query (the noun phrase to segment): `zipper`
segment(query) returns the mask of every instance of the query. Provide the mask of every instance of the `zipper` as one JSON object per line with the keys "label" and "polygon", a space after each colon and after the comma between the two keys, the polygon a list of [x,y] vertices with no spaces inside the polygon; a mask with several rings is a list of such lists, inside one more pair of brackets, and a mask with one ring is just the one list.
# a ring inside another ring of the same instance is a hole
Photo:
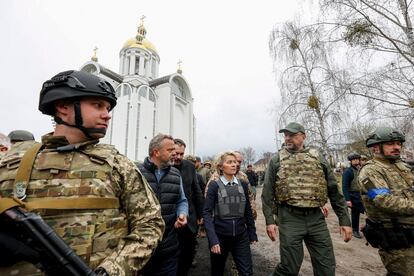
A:
{"label": "zipper", "polygon": [[235,236],[235,220],[234,219],[232,220],[233,226],[233,236]]}

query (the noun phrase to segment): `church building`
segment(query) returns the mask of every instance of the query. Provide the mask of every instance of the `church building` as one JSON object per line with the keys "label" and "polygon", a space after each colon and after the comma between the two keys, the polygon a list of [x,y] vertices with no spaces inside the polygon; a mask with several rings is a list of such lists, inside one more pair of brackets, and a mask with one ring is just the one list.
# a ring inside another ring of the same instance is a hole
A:
{"label": "church building", "polygon": [[91,60],[85,63],[80,70],[94,74],[110,82],[115,89],[118,100],[117,105],[112,112],[112,118],[106,135],[102,142],[115,145],[119,151],[135,161],[143,161],[148,154],[149,141],[158,133],[168,134],[185,141],[187,145],[186,154],[194,154],[195,148],[195,119],[193,113],[193,100],[189,84],[183,76],[180,65],[176,73],[159,77],[159,71],[160,57],[155,47],[146,37],[147,32],[142,18],[136,36],[126,41],[119,53],[120,62],[118,74],[100,64],[96,55],[96,47],[95,53]]}

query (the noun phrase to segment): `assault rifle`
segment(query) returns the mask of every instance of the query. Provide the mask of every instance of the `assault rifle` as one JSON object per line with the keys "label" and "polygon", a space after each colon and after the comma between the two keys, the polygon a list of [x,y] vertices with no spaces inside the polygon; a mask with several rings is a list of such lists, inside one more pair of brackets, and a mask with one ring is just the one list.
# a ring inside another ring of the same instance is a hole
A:
{"label": "assault rifle", "polygon": [[31,262],[49,276],[55,275],[64,276],[96,276],[95,272],[89,267],[85,263],[54,231],[40,216],[34,213],[28,212],[19,207],[16,207],[6,210],[1,216],[0,243],[2,246],[2,254],[10,254],[4,257],[3,265],[7,265],[7,259],[13,263],[21,261],[27,261]]}

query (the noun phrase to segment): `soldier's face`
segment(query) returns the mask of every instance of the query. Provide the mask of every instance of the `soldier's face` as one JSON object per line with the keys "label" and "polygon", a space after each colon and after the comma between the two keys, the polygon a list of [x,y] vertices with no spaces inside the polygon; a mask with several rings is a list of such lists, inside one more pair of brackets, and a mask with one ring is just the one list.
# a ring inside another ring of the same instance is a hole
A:
{"label": "soldier's face", "polygon": [[389,141],[391,142],[386,142],[381,145],[374,145],[380,147],[382,146],[382,153],[385,157],[393,159],[398,159],[400,156],[402,145],[403,144],[399,141]]}
{"label": "soldier's face", "polygon": [[97,129],[100,131],[92,132],[90,133],[92,137],[97,138],[102,138],[105,136],[108,125],[111,118],[110,112],[111,106],[109,102],[98,97],[91,97],[80,101],[82,117],[83,121],[83,126],[86,128]]}
{"label": "soldier's face", "polygon": [[175,144],[175,154],[176,154],[174,159],[174,163],[175,165],[179,165],[181,164],[184,157],[185,147],[182,145]]}
{"label": "soldier's face", "polygon": [[[99,97],[84,97],[80,102],[80,106],[83,124],[83,127],[90,129],[89,133],[93,138],[98,139],[104,137],[108,126],[111,115],[109,114],[111,106],[109,102]],[[75,114],[74,103],[70,102],[60,102],[56,104],[57,115],[64,121],[70,124],[75,125]],[[85,138],[83,132],[79,131],[79,137]]]}
{"label": "soldier's face", "polygon": [[174,141],[170,139],[164,139],[161,144],[161,146],[160,148],[155,150],[154,155],[154,156],[159,162],[161,167],[165,167],[169,165],[173,154],[175,149],[174,145]]}
{"label": "soldier's face", "polygon": [[223,173],[223,175],[228,176],[233,176],[236,174],[237,170],[238,163],[235,157],[230,155],[224,158],[224,161],[220,168]]}
{"label": "soldier's face", "polygon": [[305,141],[306,136],[303,132],[293,133],[287,131],[285,132],[284,133],[284,140],[285,148],[289,149],[290,150],[294,150],[294,151],[302,149],[304,144],[304,139]]}

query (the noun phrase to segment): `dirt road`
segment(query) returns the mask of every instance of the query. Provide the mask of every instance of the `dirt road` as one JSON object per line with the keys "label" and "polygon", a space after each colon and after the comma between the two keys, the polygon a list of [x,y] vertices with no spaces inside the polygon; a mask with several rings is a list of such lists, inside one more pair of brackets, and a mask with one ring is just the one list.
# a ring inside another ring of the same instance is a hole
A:
{"label": "dirt road", "polygon": [[[334,246],[337,266],[336,271],[336,276],[377,276],[386,274],[376,249],[365,245],[365,240],[353,238],[349,243],[344,243],[339,234],[338,220],[331,208],[327,221]],[[260,197],[262,188],[258,188],[257,200],[258,214],[256,225],[259,242],[252,246],[253,264],[254,275],[263,276],[267,276],[271,275],[279,259],[279,241],[271,242],[266,233],[265,228],[266,227],[263,215],[261,209],[261,204]],[[196,257],[196,266],[191,270],[190,275],[197,276],[206,275],[210,275],[210,259],[207,238],[199,238],[199,244]],[[310,257],[305,248],[305,255],[299,275],[308,276],[313,274]],[[228,262],[226,275],[231,275]]]}

